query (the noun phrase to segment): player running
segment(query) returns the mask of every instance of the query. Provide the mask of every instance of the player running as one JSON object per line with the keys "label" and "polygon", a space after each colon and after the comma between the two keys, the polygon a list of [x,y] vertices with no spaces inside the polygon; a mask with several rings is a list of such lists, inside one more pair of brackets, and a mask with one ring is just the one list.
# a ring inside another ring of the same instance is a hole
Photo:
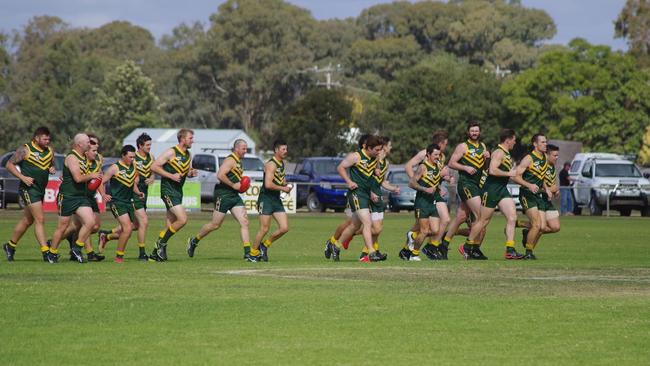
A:
{"label": "player running", "polygon": [[56,173],[53,164],[54,151],[49,147],[50,139],[50,130],[46,127],[38,127],[33,134],[32,140],[17,149],[13,156],[8,161],[6,167],[9,172],[20,180],[19,193],[25,203],[21,220],[16,224],[11,239],[2,246],[8,261],[13,261],[18,243],[29,227],[33,224],[35,236],[43,255],[43,259],[47,260],[46,254],[49,249],[46,239],[44,224],[43,199],[50,174]]}

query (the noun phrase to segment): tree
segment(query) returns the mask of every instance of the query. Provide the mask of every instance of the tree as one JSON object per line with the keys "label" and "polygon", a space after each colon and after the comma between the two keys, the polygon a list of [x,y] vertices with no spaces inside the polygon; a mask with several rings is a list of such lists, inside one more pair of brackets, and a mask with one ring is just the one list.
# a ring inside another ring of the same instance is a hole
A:
{"label": "tree", "polygon": [[152,81],[144,75],[140,68],[132,61],[128,61],[114,69],[112,73],[108,74],[102,88],[97,91],[96,108],[92,121],[87,127],[87,131],[96,131],[101,138],[102,152],[117,155],[120,150],[123,138],[134,129],[140,127],[165,127],[159,116],[159,100],[155,94]]}
{"label": "tree", "polygon": [[582,142],[587,150],[634,154],[639,151],[643,133],[650,122],[650,90],[648,75],[637,68],[633,57],[613,52],[607,46],[594,46],[583,40],[577,39],[570,42],[569,49],[548,51],[539,59],[537,67],[525,71],[503,85],[504,104],[508,111],[511,124],[523,136],[529,136],[541,130],[551,138],[574,140]]}
{"label": "tree", "polygon": [[281,137],[287,141],[290,153],[292,157],[313,156],[335,156],[345,151],[348,145],[344,135],[349,131],[353,110],[353,106],[349,99],[340,90],[312,89],[288,108],[278,122],[278,131]]}
{"label": "tree", "polygon": [[641,149],[638,154],[638,160],[639,164],[646,166],[650,165],[650,125],[648,125],[643,136]]}
{"label": "tree", "polygon": [[310,46],[316,38],[316,22],[308,11],[279,0],[229,0],[221,5],[218,12],[210,16],[211,26],[199,52],[199,68],[209,70],[212,83],[210,91],[218,95],[224,102],[223,123],[229,127],[239,127],[250,133],[272,131],[274,116],[296,97],[310,80],[310,76],[301,71],[311,66],[314,59]]}
{"label": "tree", "polygon": [[646,0],[627,0],[625,5],[615,22],[615,38],[625,38],[630,48],[629,52],[639,58],[642,63],[646,65],[650,64],[650,1]]}
{"label": "tree", "polygon": [[478,67],[459,60],[451,55],[442,55],[423,62],[399,73],[396,79],[386,85],[381,98],[376,98],[362,124],[362,129],[377,132],[391,136],[394,141],[392,155],[395,161],[405,161],[428,144],[433,132],[440,129],[449,131],[451,141],[460,141],[466,139],[466,126],[468,122],[475,120],[482,122],[483,137],[491,143],[495,141],[501,115],[499,83],[492,74],[486,73]]}

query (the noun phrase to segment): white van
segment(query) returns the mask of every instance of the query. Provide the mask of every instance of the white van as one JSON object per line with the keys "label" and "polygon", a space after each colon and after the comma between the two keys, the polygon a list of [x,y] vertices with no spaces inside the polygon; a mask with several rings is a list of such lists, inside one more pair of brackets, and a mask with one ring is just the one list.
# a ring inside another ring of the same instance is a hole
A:
{"label": "white van", "polygon": [[[213,194],[214,188],[218,181],[216,173],[224,160],[230,153],[226,152],[212,153],[202,153],[193,154],[192,161],[192,167],[198,171],[198,176],[190,180],[201,182],[201,197],[202,201],[212,202],[214,199]],[[252,182],[263,180],[264,166],[264,161],[255,155],[245,155],[242,159],[242,163],[245,176],[249,176]]]}
{"label": "white van", "polygon": [[639,210],[642,216],[650,216],[650,181],[643,176],[635,164],[619,155],[608,153],[578,153],[574,158],[569,173],[573,183],[572,189],[575,200],[576,213],[580,213],[580,206],[588,207],[591,215],[601,216],[609,201],[609,208],[620,212],[621,216],[629,216],[632,210]]}

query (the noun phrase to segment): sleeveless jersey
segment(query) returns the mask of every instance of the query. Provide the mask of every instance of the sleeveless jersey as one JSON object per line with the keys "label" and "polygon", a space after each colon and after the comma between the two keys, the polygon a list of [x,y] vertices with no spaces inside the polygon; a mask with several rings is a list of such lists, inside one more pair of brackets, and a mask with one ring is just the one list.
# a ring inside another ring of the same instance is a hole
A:
{"label": "sleeveless jersey", "polygon": [[[26,176],[34,179],[34,184],[30,187],[39,191],[44,191],[47,185],[49,178],[49,169],[52,165],[53,161],[53,151],[49,147],[42,149],[32,142],[24,145],[28,150],[28,153],[18,165],[22,174]],[[22,188],[29,188],[21,182],[20,184]]]}
{"label": "sleeveless jersey", "polygon": [[[526,182],[534,184],[541,188],[543,187],[544,181],[548,167],[549,167],[545,154],[539,155],[534,151],[527,155],[531,157],[531,162],[524,172],[522,177]],[[526,189],[525,186],[521,188]]]}
{"label": "sleeveless jersey", "polygon": [[137,176],[137,172],[134,165],[126,166],[120,161],[115,164],[119,170],[113,176],[110,181],[110,193],[113,200],[119,203],[130,203],[133,201],[134,193],[133,188]]}
{"label": "sleeveless jersey", "polygon": [[135,167],[140,177],[138,186],[141,192],[146,192],[148,186],[144,181],[150,177],[152,173],[151,168],[153,161],[151,154],[146,154],[146,156],[142,156],[136,151],[134,161]]}
{"label": "sleeveless jersey", "polygon": [[[62,182],[59,189],[59,193],[66,197],[87,197],[87,190],[86,183],[82,182],[78,183],[74,181],[71,172],[68,167],[64,163],[63,171]],[[89,174],[88,168],[88,164],[87,159],[76,151],[72,150],[68,155],[69,156],[71,155],[78,160],[81,174],[84,175]]]}
{"label": "sleeveless jersey", "polygon": [[161,193],[166,194],[182,194],[182,188],[190,169],[191,155],[189,151],[183,152],[177,145],[173,147],[174,157],[163,165],[163,169],[167,172],[173,174],[178,173],[182,176],[180,182],[176,182],[170,179],[163,177],[161,179]]}
{"label": "sleeveless jersey", "polygon": [[386,159],[382,159],[377,161],[376,170],[379,169],[379,174],[373,174],[372,189],[373,192],[381,197],[382,192],[381,191],[381,186],[385,179],[388,172],[389,167],[389,163]]}
{"label": "sleeveless jersey", "polygon": [[551,187],[555,184],[557,177],[555,166],[549,164],[544,178],[544,182],[546,186]]}
{"label": "sleeveless jersey", "polygon": [[371,158],[362,150],[360,150],[356,153],[360,156],[360,160],[350,168],[350,179],[357,184],[358,188],[365,191],[370,192],[371,186],[371,180],[373,180],[374,171],[377,165],[377,158]]}
{"label": "sleeveless jersey", "polygon": [[[241,161],[239,157],[235,153],[231,153],[224,161],[224,162],[228,159],[232,159],[235,161],[235,165],[230,171],[225,174],[234,184],[240,182],[243,175],[243,169]],[[215,187],[215,191],[219,194],[239,194],[239,192],[235,190],[231,187],[226,184],[219,182]]]}
{"label": "sleeveless jersey", "polygon": [[[498,167],[499,171],[508,172],[512,169],[513,163],[511,155],[509,151],[501,145],[499,144],[496,150],[500,150],[503,151],[504,155],[503,159],[501,163]],[[487,179],[487,183],[492,184],[498,184],[507,185],[509,181],[509,177],[488,175]]]}
{"label": "sleeveless jersey", "polygon": [[[284,161],[280,162],[273,157],[266,162],[271,162],[275,164],[275,168],[273,176],[273,183],[280,186],[286,186],[285,175],[285,166]],[[271,195],[279,197],[281,192],[276,190],[272,190],[265,188],[263,184],[259,194]],[[263,181],[267,180],[266,179],[266,172],[264,172]]]}
{"label": "sleeveless jersey", "polygon": [[466,151],[458,162],[462,165],[469,166],[475,168],[476,172],[471,175],[461,169],[459,172],[459,179],[470,180],[479,183],[481,179],[483,169],[485,162],[485,158],[482,154],[487,150],[484,143],[480,142],[476,143],[476,144],[469,140],[465,141]]}
{"label": "sleeveless jersey", "polygon": [[[426,169],[425,174],[418,180],[418,184],[422,186],[427,188],[432,187],[438,187],[440,183],[442,178],[441,174],[441,170],[439,164],[431,164],[427,161],[421,164],[424,165]],[[435,196],[435,190],[433,194],[426,193],[421,191],[417,191],[416,196],[426,197],[429,200],[433,201]]]}
{"label": "sleeveless jersey", "polygon": [[[101,154],[97,154],[97,156],[95,160],[91,160],[87,159],[88,174],[89,173],[99,172],[101,171],[101,167],[103,163],[103,157]],[[87,193],[88,197],[93,199],[93,201],[96,194],[96,192],[95,191],[87,190]]]}

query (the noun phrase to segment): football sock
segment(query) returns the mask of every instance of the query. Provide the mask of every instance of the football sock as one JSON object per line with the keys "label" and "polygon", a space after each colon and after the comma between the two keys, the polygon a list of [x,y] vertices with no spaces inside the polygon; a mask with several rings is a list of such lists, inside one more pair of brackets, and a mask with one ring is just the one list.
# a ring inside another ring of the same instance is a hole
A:
{"label": "football sock", "polygon": [[251,253],[251,246],[250,242],[245,242],[244,244],[243,242],[243,247],[245,255]]}
{"label": "football sock", "polygon": [[9,246],[10,246],[14,249],[16,248],[17,244],[18,243],[16,243],[11,240],[8,241]]}
{"label": "football sock", "polygon": [[145,243],[140,243],[138,244],[139,252],[139,253],[141,256],[145,254]]}
{"label": "football sock", "polygon": [[167,243],[167,242],[176,232],[171,226],[164,231],[161,231],[159,237],[163,243]]}
{"label": "football sock", "polygon": [[506,241],[505,246],[508,248],[514,248],[515,244],[515,241],[513,240],[511,241]]}
{"label": "football sock", "polygon": [[250,255],[255,257],[260,255],[261,254],[259,250],[260,249],[251,248],[250,251]]}
{"label": "football sock", "polygon": [[373,244],[373,248],[375,251],[379,251],[379,244],[380,243],[376,242],[374,243]]}
{"label": "football sock", "polygon": [[267,248],[269,248],[272,244],[272,243],[269,239],[265,239],[263,242],[263,245]]}

